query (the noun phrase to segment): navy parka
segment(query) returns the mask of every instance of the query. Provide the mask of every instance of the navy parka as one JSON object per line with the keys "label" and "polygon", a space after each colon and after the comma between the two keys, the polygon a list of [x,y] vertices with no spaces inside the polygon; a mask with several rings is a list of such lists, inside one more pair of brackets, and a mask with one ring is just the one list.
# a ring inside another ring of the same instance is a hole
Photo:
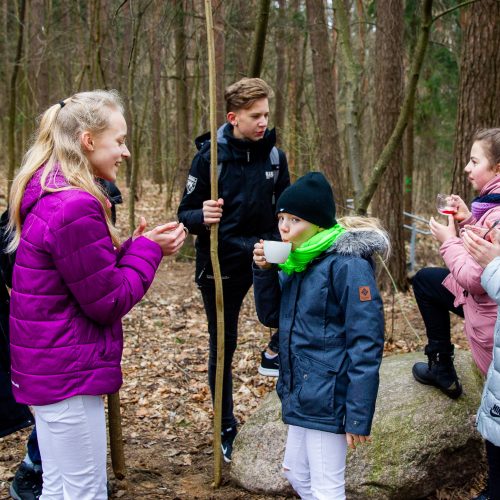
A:
{"label": "navy parka", "polygon": [[[254,244],[261,239],[280,240],[275,213],[274,199],[278,199],[282,192],[290,183],[287,161],[284,152],[279,150],[279,169],[276,182],[270,157],[271,150],[275,145],[276,139],[275,130],[266,130],[264,137],[256,142],[234,138],[232,125],[227,123],[219,129],[217,136],[218,152],[218,161],[221,167],[218,185],[219,197],[224,200],[223,213],[219,227],[219,256],[223,278],[237,276],[244,272],[251,275],[251,268]],[[212,274],[210,259],[210,230],[203,222],[203,201],[211,199],[210,180],[210,133],[198,137],[195,142],[199,152],[195,155],[190,169],[187,184],[178,211],[178,218],[188,229],[192,233],[198,236],[196,243],[197,257],[197,281],[208,274]]]}
{"label": "navy parka", "polygon": [[[280,350],[280,370],[277,391],[282,403],[282,416],[285,423],[303,427],[336,433],[370,434],[379,382],[379,368],[382,358],[384,339],[384,326],[382,301],[376,285],[372,261],[366,249],[366,242],[375,234],[369,230],[353,233],[346,232],[337,240],[332,248],[310,263],[305,271],[288,276],[277,269],[263,270],[254,266],[254,292],[259,320],[266,326],[279,328]],[[380,239],[376,244],[378,252],[383,243]],[[364,250],[356,244],[358,239]]]}

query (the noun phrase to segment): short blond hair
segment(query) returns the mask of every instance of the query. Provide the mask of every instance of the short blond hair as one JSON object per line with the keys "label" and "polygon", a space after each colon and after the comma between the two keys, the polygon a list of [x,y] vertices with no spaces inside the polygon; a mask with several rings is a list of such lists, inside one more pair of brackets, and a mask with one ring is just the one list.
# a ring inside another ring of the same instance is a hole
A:
{"label": "short blond hair", "polygon": [[226,102],[226,112],[236,111],[242,109],[248,109],[258,100],[264,98],[272,98],[274,93],[270,86],[263,80],[259,78],[244,78],[226,87],[224,94],[224,98]]}

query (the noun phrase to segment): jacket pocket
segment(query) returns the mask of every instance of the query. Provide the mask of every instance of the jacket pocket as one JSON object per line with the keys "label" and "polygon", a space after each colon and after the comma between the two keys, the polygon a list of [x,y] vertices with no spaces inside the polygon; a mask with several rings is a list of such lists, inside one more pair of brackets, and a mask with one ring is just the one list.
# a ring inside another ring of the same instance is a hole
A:
{"label": "jacket pocket", "polygon": [[299,412],[304,415],[319,418],[325,418],[332,419],[334,416],[334,404],[336,380],[337,372],[342,360],[341,359],[337,367],[327,365],[321,362],[303,355],[297,357],[299,368],[300,387],[297,395],[299,406]]}

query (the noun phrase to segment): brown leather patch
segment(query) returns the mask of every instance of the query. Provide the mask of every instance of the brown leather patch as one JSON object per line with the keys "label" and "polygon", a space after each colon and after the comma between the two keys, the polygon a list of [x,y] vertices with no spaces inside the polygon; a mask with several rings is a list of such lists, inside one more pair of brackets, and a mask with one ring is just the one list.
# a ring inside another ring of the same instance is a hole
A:
{"label": "brown leather patch", "polygon": [[371,294],[371,292],[369,286],[360,286],[359,289],[359,297],[360,301],[369,301],[372,299]]}

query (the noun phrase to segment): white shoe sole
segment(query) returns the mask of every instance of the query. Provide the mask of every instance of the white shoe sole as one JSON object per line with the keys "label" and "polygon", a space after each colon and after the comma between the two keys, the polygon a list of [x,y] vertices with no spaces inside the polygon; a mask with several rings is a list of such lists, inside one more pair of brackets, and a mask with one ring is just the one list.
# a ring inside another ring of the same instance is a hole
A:
{"label": "white shoe sole", "polygon": [[13,487],[14,486],[10,485],[9,492],[12,499],[17,500],[21,500],[23,499],[19,496],[17,494],[13,488]]}
{"label": "white shoe sole", "polygon": [[258,373],[264,376],[273,377],[278,377],[279,375],[279,370],[277,369],[273,369],[265,368],[261,366],[259,366],[258,371]]}
{"label": "white shoe sole", "polygon": [[224,448],[221,443],[221,448],[222,454],[224,461],[224,462],[229,463],[231,463],[231,459],[230,459],[226,457]]}

